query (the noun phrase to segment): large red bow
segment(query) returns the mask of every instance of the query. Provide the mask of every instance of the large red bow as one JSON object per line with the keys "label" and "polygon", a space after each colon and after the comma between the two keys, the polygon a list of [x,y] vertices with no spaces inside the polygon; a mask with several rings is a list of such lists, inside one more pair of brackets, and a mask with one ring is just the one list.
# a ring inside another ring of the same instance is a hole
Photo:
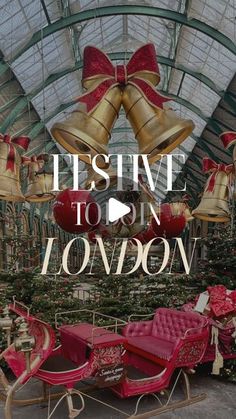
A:
{"label": "large red bow", "polygon": [[[92,89],[78,98],[78,102],[86,103],[88,113],[94,110],[101,100],[112,87],[117,86],[126,86],[128,83],[134,85],[138,90],[142,92],[149,103],[153,106],[158,108],[162,108],[163,103],[171,99],[162,95],[156,91],[154,86],[158,84],[160,80],[158,64],[156,58],[155,48],[153,44],[146,44],[137,50],[132,56],[127,65],[117,65],[115,68],[107,55],[95,47],[91,46],[87,46],[84,51],[84,62],[82,82],[83,86],[87,89]],[[96,85],[94,88],[94,82]]]}
{"label": "large red bow", "polygon": [[225,132],[220,135],[220,139],[221,139],[223,144],[226,149],[230,147],[231,145],[235,145],[236,143],[236,132],[230,131],[226,131],[228,132]]}
{"label": "large red bow", "polygon": [[16,145],[22,149],[26,151],[28,148],[30,142],[30,138],[25,136],[21,136],[13,138],[10,135],[6,134],[4,135],[0,133],[0,142],[4,142],[4,143],[8,144],[9,148],[7,159],[6,170],[11,170],[13,173],[15,170],[15,150],[14,145]]}
{"label": "large red bow", "polygon": [[211,173],[206,190],[210,192],[212,192],[214,189],[216,183],[216,179],[219,172],[223,171],[224,172],[228,175],[232,173],[234,168],[233,164],[227,165],[226,165],[222,163],[218,164],[214,161],[208,157],[204,157],[206,158],[203,158],[203,172],[206,173]]}

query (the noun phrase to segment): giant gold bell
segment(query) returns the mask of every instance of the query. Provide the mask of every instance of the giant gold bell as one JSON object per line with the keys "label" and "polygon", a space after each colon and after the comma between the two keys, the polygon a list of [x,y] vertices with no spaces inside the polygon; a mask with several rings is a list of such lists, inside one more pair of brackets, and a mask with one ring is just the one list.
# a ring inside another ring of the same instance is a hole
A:
{"label": "giant gold bell", "polygon": [[168,154],[186,139],[191,133],[194,128],[194,124],[191,120],[187,120],[177,117],[173,111],[159,108],[155,108],[149,104],[143,94],[133,85],[127,85],[123,94],[123,104],[127,117],[133,128],[135,137],[138,141],[140,154],[149,154],[149,163],[152,164],[161,158],[161,154]]}
{"label": "giant gold bell", "polygon": [[196,209],[192,211],[192,215],[195,217],[205,221],[212,222],[226,222],[230,221],[230,213],[228,205],[228,176],[225,172],[221,171],[217,175],[215,186],[213,191],[207,191],[208,182],[205,189],[200,203]]}
{"label": "giant gold bell", "polygon": [[[88,170],[88,176],[85,182],[85,189],[90,189],[92,185],[95,185],[97,190],[105,190],[106,186],[106,179],[95,171],[94,171],[92,167],[90,166]],[[109,168],[104,170],[107,174],[108,175],[110,180],[109,187],[111,187],[117,184],[117,174],[111,166]]]}
{"label": "giant gold bell", "polygon": [[[109,91],[103,99],[91,113],[87,113],[81,107],[74,111],[66,121],[62,122],[58,122],[53,125],[51,132],[54,137],[69,153],[80,154],[80,159],[89,164],[91,164],[91,159],[85,154],[89,154],[92,158],[98,154],[103,154],[107,155],[108,151],[107,145],[111,135],[112,128],[118,116],[121,104],[122,92],[117,86],[109,90]],[[101,157],[97,159],[97,165],[100,167],[108,167],[101,155]]]}
{"label": "giant gold bell", "polygon": [[14,148],[14,170],[6,169],[9,150],[9,145],[3,142],[0,142],[0,199],[5,200],[16,202],[23,202],[25,199],[23,195],[21,190],[20,179],[20,174],[21,158],[16,148]]}
{"label": "giant gold bell", "polygon": [[34,175],[29,181],[25,195],[25,199],[30,202],[38,203],[50,201],[51,200],[55,197],[52,191],[53,187],[53,175],[52,173],[48,173],[44,171],[40,171],[42,172],[36,172]]}

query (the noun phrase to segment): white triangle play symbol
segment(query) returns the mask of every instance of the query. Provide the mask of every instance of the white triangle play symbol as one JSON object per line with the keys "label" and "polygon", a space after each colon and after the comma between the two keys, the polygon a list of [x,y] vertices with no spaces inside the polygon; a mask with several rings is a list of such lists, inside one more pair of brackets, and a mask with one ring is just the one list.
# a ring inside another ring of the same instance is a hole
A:
{"label": "white triangle play symbol", "polygon": [[117,220],[127,214],[131,211],[131,208],[128,206],[113,198],[110,198],[108,204],[108,214],[109,222],[113,222]]}

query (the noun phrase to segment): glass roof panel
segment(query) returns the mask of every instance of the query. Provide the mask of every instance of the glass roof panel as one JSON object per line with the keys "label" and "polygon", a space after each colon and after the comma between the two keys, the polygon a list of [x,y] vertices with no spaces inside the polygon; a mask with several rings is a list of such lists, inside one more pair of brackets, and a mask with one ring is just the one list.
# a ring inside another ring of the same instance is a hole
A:
{"label": "glass roof panel", "polygon": [[179,91],[179,96],[187,100],[192,104],[198,107],[202,111],[205,116],[210,116],[214,110],[220,99],[219,95],[218,95],[204,84],[198,80],[189,75],[185,75],[184,80]]}
{"label": "glass roof panel", "polygon": [[101,7],[115,5],[132,5],[130,4],[139,5],[146,5],[174,10],[178,10],[180,9],[182,4],[183,4],[181,0],[174,0],[176,1],[170,0],[116,0],[115,2],[110,0],[69,0],[70,5],[73,12],[74,13],[79,12],[79,10],[83,10],[90,9],[98,7]]}
{"label": "glass roof panel", "polygon": [[39,114],[42,118],[46,118],[51,115],[58,105],[72,101],[81,94],[81,89],[78,83],[78,78],[75,73],[71,73],[56,81],[52,84],[41,91],[38,95],[33,98],[32,102]]}
{"label": "glass roof panel", "polygon": [[18,49],[22,47],[30,40],[32,33],[47,25],[47,20],[40,1],[38,0],[17,0],[7,1],[3,0],[4,4],[0,10],[0,29],[1,39],[5,39],[1,44],[1,48],[6,58],[9,59],[14,56]]}
{"label": "glass roof panel", "polygon": [[226,88],[234,74],[236,69],[236,57],[224,47],[216,41],[199,31],[189,28],[184,28],[181,32],[181,36],[178,45],[178,50],[176,59],[176,63],[184,65],[209,77],[218,86],[222,89]]}
{"label": "glass roof panel", "polygon": [[74,65],[74,60],[70,46],[67,31],[63,30],[55,33],[42,40],[42,41],[28,50],[12,63],[12,68],[26,92],[31,92],[34,88],[43,83],[50,74],[64,68],[67,68]]}
{"label": "glass roof panel", "polygon": [[191,7],[189,8],[188,15],[191,18],[196,18],[214,27],[232,39],[236,40],[235,22],[234,22],[236,14],[236,4],[235,0],[200,0],[191,2]]}
{"label": "glass roof panel", "polygon": [[79,39],[79,45],[81,53],[86,45],[95,45],[99,48],[104,48],[104,46],[109,44],[118,37],[122,36],[123,31],[122,18],[121,16],[115,16],[111,17],[104,17],[100,19],[94,19],[86,24],[81,32]]}

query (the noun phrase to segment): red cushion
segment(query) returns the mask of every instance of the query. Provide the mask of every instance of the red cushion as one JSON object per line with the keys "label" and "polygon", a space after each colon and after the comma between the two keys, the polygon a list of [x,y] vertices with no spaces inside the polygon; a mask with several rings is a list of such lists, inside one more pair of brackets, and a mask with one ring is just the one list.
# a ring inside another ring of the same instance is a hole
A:
{"label": "red cushion", "polygon": [[85,323],[81,323],[76,325],[70,325],[62,326],[60,329],[60,333],[74,338],[74,341],[84,341],[88,344],[100,345],[105,344],[119,344],[124,342],[126,340],[120,335],[115,333],[108,329],[103,328],[99,328],[91,324]]}
{"label": "red cushion", "polygon": [[201,331],[201,326],[203,326],[205,322],[204,317],[197,313],[179,311],[165,308],[161,308],[156,311],[153,319],[152,336],[165,339],[174,342],[178,338],[183,337],[185,333],[188,329],[195,328],[200,328],[197,330],[193,330],[191,334],[198,333]]}
{"label": "red cushion", "polygon": [[132,337],[128,338],[128,344],[132,346],[132,349],[135,353],[135,348],[141,349],[142,350],[150,354],[165,360],[170,360],[174,351],[176,344],[175,342],[171,342],[157,337],[147,336],[141,336],[139,337]]}

